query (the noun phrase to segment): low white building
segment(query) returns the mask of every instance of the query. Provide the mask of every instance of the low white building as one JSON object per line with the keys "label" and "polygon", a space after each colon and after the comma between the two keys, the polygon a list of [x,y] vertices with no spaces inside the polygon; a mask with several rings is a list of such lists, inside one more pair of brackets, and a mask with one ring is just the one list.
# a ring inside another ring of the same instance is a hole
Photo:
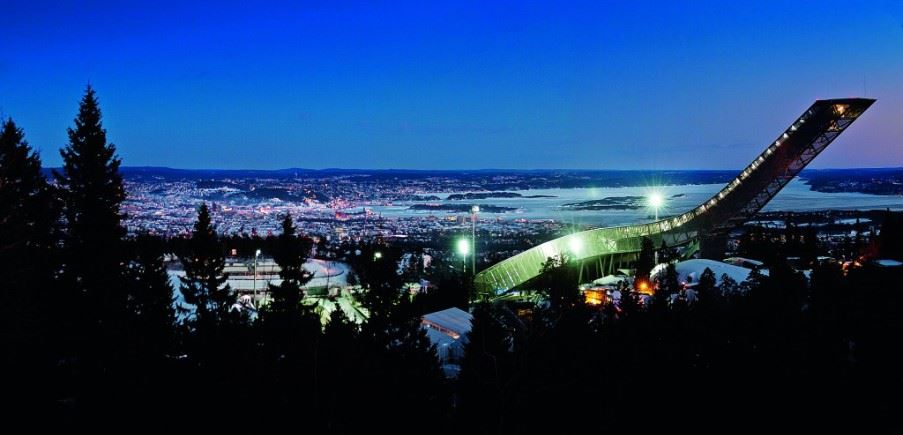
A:
{"label": "low white building", "polygon": [[468,335],[471,330],[473,317],[469,312],[453,307],[444,310],[427,314],[422,317],[421,325],[426,331],[428,337],[437,350],[437,354],[443,365],[443,369],[448,377],[456,377],[459,370],[459,366],[464,354],[464,348],[468,339]]}

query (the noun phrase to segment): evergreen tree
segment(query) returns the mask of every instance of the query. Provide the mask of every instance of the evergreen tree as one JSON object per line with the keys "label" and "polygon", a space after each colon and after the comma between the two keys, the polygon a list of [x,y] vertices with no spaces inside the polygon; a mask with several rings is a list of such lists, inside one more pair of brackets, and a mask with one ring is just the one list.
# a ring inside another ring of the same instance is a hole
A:
{"label": "evergreen tree", "polygon": [[69,143],[60,151],[63,161],[62,173],[54,173],[62,201],[65,224],[60,287],[56,297],[63,308],[58,316],[63,325],[60,334],[60,351],[70,356],[60,368],[64,371],[70,371],[77,389],[71,393],[92,409],[100,410],[108,404],[111,389],[117,389],[122,377],[129,376],[128,361],[130,315],[126,277],[127,263],[123,241],[125,230],[121,224],[122,216],[119,208],[125,197],[115,145],[108,143],[95,91],[88,85],[72,128],[68,129]]}
{"label": "evergreen tree", "polygon": [[226,283],[227,277],[224,272],[225,260],[222,247],[211,221],[207,204],[202,204],[199,209],[197,221],[187,247],[187,251],[180,257],[186,275],[181,278],[181,291],[186,302],[196,307],[196,321],[201,325],[210,325],[225,319],[235,299],[230,288]]}
{"label": "evergreen tree", "polygon": [[668,263],[663,274],[658,274],[658,283],[655,295],[655,303],[660,306],[667,306],[672,295],[677,292],[682,288],[676,268],[675,263]]}
{"label": "evergreen tree", "polygon": [[414,315],[410,297],[404,296],[400,301],[392,320],[389,362],[395,379],[394,383],[399,387],[398,399],[392,401],[406,403],[405,407],[413,411],[412,423],[410,427],[415,428],[431,420],[443,418],[446,414],[448,399],[446,381],[437,354],[436,349],[427,336],[426,331],[421,325],[420,316]]}
{"label": "evergreen tree", "polygon": [[706,267],[702,274],[700,275],[696,288],[700,295],[706,295],[704,296],[712,295],[716,287],[716,278],[714,272],[710,268]]}
{"label": "evergreen tree", "polygon": [[276,249],[273,254],[274,259],[280,268],[279,276],[282,280],[278,286],[270,285],[270,291],[273,299],[269,308],[271,312],[288,313],[299,313],[301,306],[302,287],[312,279],[312,275],[303,267],[307,257],[310,247],[304,240],[296,236],[296,229],[290,215],[286,215],[282,224],[282,233],[277,240]]}
{"label": "evergreen tree", "polygon": [[350,364],[352,361],[351,355],[358,332],[358,326],[351,322],[347,317],[342,309],[338,307],[330,313],[330,321],[324,328],[324,344],[323,348],[333,359],[329,360],[334,364]]}
{"label": "evergreen tree", "polygon": [[818,246],[818,239],[817,232],[814,226],[810,225],[803,228],[801,236],[800,250],[799,254],[803,265],[808,268],[814,267],[819,253]]}
{"label": "evergreen tree", "polygon": [[[273,258],[280,267],[279,274],[283,281],[278,285],[270,285],[273,301],[262,311],[259,324],[267,370],[276,379],[264,386],[270,389],[268,395],[273,398],[277,407],[274,411],[291,411],[291,407],[313,407],[320,387],[321,371],[317,356],[321,338],[320,317],[302,303],[303,287],[312,277],[303,267],[311,246],[298,237],[291,216],[286,214],[282,224],[282,232],[273,245]],[[284,412],[276,412],[277,416],[283,416]]]}
{"label": "evergreen tree", "polygon": [[514,373],[514,358],[508,342],[508,334],[493,314],[492,306],[486,302],[475,305],[473,313],[472,327],[467,336],[460,376],[460,417],[463,426],[481,433],[497,433],[502,432],[500,425],[505,417],[505,410],[509,405],[514,392],[509,389],[509,382]]}
{"label": "evergreen tree", "polygon": [[654,262],[654,245],[651,239],[647,237],[643,237],[641,241],[641,250],[636,265],[635,279],[634,282],[635,288],[639,289],[639,287],[643,282],[649,284],[650,273],[655,265]]}
{"label": "evergreen tree", "polygon": [[562,256],[557,257],[550,257],[542,266],[538,285],[540,290],[545,293],[550,303],[552,310],[556,311],[573,306],[582,301],[581,294],[578,287],[578,278],[575,273],[575,269],[567,257]]}
{"label": "evergreen tree", "polygon": [[731,277],[727,273],[723,273],[721,278],[721,282],[718,288],[723,296],[730,296],[737,292],[740,288],[738,283]]}
{"label": "evergreen tree", "polygon": [[[852,243],[852,248],[848,248],[847,251],[851,253],[849,258],[857,258],[860,254],[864,247],[864,243],[862,235],[864,231],[863,225],[861,224],[859,216],[857,217],[854,225],[855,237]],[[847,235],[847,239],[849,238]]]}
{"label": "evergreen tree", "polygon": [[760,269],[756,268],[749,273],[746,279],[741,283],[737,284],[737,289],[748,290],[761,287],[767,283],[768,276],[762,273]]}
{"label": "evergreen tree", "polygon": [[31,289],[34,279],[48,277],[51,271],[45,270],[48,264],[42,264],[41,257],[48,257],[53,246],[54,228],[56,216],[52,191],[41,172],[41,160],[25,140],[23,132],[11,119],[7,119],[0,130],[0,223],[2,227],[0,234],[0,271],[4,282],[2,297],[5,303],[0,304],[4,332],[21,325],[28,319],[18,314],[23,310],[31,311],[39,301],[40,288]]}
{"label": "evergreen tree", "polygon": [[23,131],[9,118],[0,129],[0,274],[2,281],[0,288],[0,336],[4,337],[4,350],[0,359],[0,370],[15,374],[7,386],[8,397],[15,397],[18,404],[24,406],[34,405],[31,398],[46,398],[51,395],[44,389],[52,378],[48,373],[58,355],[52,354],[59,346],[51,341],[58,331],[54,326],[62,307],[50,293],[55,288],[53,278],[56,267],[54,263],[56,227],[58,208],[51,189],[41,172],[41,161],[25,140]]}
{"label": "evergreen tree", "polygon": [[456,307],[467,311],[471,297],[476,297],[472,277],[469,273],[453,273],[453,274],[441,276],[434,288],[431,288],[429,293],[419,296],[427,300],[429,304],[425,307],[426,312],[437,311],[451,307]]}
{"label": "evergreen tree", "polygon": [[384,417],[400,407],[409,410],[404,421],[393,421],[392,431],[397,432],[413,431],[431,421],[443,421],[448,404],[444,378],[434,348],[426,337],[413,303],[409,295],[401,291],[401,276],[398,269],[401,256],[397,249],[381,244],[361,244],[354,249],[349,261],[357,273],[365,292],[363,302],[369,313],[369,317],[358,334],[358,342],[364,357],[356,367],[361,373],[358,389],[361,402],[369,404],[362,412],[365,417],[360,421],[347,422],[350,426],[362,429],[376,422],[384,422]]}
{"label": "evergreen tree", "polygon": [[402,280],[398,272],[398,266],[401,256],[398,250],[384,244],[374,243],[360,244],[356,251],[361,253],[353,256],[349,260],[358,277],[361,284],[366,290],[363,301],[371,315],[371,319],[386,319],[401,296]]}
{"label": "evergreen tree", "polygon": [[[57,218],[57,209],[52,190],[41,172],[41,162],[37,153],[33,151],[24,138],[24,132],[9,118],[0,129],[0,220],[3,230],[0,234],[0,258],[2,262],[4,281],[9,284],[16,284],[19,277],[28,277],[22,273],[35,260],[34,255],[45,255],[54,245],[54,228]],[[3,295],[11,297],[3,299],[11,302],[14,295]]]}
{"label": "evergreen tree", "polygon": [[636,298],[637,294],[628,286],[624,286],[620,289],[621,295],[619,306],[622,316],[628,316],[635,312],[639,310],[639,304]]}
{"label": "evergreen tree", "polygon": [[130,318],[126,333],[128,365],[123,381],[117,386],[119,396],[124,403],[115,406],[127,404],[118,417],[126,420],[171,410],[173,377],[171,356],[180,348],[175,322],[174,291],[164,264],[164,241],[160,238],[144,234],[128,242],[130,259],[127,272],[128,302]]}
{"label": "evergreen tree", "polygon": [[756,225],[747,229],[740,238],[737,252],[742,256],[749,258],[762,260],[766,262],[777,256],[777,246],[771,241],[770,234],[761,225]]}
{"label": "evergreen tree", "polygon": [[66,220],[66,254],[64,274],[75,293],[86,296],[87,300],[82,301],[86,312],[94,312],[100,319],[125,312],[127,298],[122,283],[125,263],[121,241],[126,232],[121,223],[120,206],[126,196],[119,170],[120,160],[116,155],[115,145],[107,143],[106,131],[102,126],[102,118],[95,92],[89,85],[81,101],[78,114],[74,121],[76,127],[68,129],[69,144],[60,151],[64,163],[62,174],[55,173],[64,204],[64,213]]}
{"label": "evergreen tree", "polygon": [[324,427],[328,432],[341,433],[346,432],[350,424],[344,406],[347,400],[347,392],[359,387],[365,380],[361,378],[369,374],[362,371],[358,365],[361,355],[361,351],[358,333],[358,327],[346,317],[342,309],[335,309],[330,315],[330,320],[324,329],[320,348],[318,366],[322,375],[317,377],[317,394],[322,398],[318,401],[321,405],[320,410],[322,415],[318,417],[325,420]]}
{"label": "evergreen tree", "polygon": [[697,291],[699,302],[697,306],[701,316],[714,316],[719,307],[723,308],[725,300],[721,295],[717,287],[717,279],[715,274],[710,268],[706,267],[704,271],[700,275],[694,289]]}
{"label": "evergreen tree", "polygon": [[903,220],[898,213],[894,213],[887,209],[884,214],[879,236],[879,247],[880,255],[886,258],[903,259]]}
{"label": "evergreen tree", "polygon": [[676,256],[676,252],[668,246],[665,240],[663,239],[660,246],[659,251],[659,263],[669,263],[674,260],[677,260]]}
{"label": "evergreen tree", "polygon": [[140,235],[133,241],[134,251],[129,267],[129,308],[133,317],[132,328],[135,337],[140,341],[141,353],[159,357],[165,352],[171,349],[174,339],[175,315],[174,305],[175,297],[164,263],[163,241],[158,238],[147,235]]}

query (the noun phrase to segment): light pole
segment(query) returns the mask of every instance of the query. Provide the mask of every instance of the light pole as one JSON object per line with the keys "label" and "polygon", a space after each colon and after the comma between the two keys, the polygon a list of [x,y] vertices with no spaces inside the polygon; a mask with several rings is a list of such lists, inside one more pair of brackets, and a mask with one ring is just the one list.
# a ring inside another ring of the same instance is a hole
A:
{"label": "light pole", "polygon": [[[653,192],[648,196],[647,201],[648,205],[654,209],[656,223],[659,219],[659,209],[663,206],[664,202],[664,198],[661,193],[657,192]],[[658,250],[654,248],[654,261],[655,265],[658,265]]]}
{"label": "light pole", "polygon": [[259,257],[261,253],[261,249],[257,249],[255,253],[254,264],[254,269],[253,274],[254,272],[253,281],[253,286],[254,300],[256,304],[257,302],[257,289],[256,285],[257,277],[258,257]]}
{"label": "light pole", "polygon": [[659,192],[654,192],[649,195],[647,199],[648,205],[654,209],[655,217],[655,221],[658,221],[659,217],[658,212],[659,214],[659,209],[663,206],[664,202],[664,198]]}
{"label": "light pole", "polygon": [[466,274],[466,258],[470,251],[470,245],[469,241],[465,238],[460,238],[457,243],[457,249],[459,254],[463,257],[462,259],[464,271]]}
{"label": "light pole", "polygon": [[472,274],[475,274],[475,262],[476,254],[475,231],[475,225],[477,217],[477,213],[478,213],[480,209],[478,205],[473,205],[471,209],[472,217],[471,215],[472,227],[472,231],[471,244],[473,248],[472,263]]}

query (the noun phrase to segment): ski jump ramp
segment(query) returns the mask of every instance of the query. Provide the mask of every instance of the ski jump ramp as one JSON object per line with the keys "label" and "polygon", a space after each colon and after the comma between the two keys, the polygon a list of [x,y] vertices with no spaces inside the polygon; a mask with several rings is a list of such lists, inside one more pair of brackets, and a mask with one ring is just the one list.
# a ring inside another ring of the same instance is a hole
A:
{"label": "ski jump ramp", "polygon": [[595,229],[572,234],[543,243],[500,262],[478,273],[473,279],[477,292],[498,294],[519,286],[538,276],[543,263],[549,258],[562,256],[598,267],[598,271],[612,270],[615,263],[634,261],[640,250],[642,238],[649,237],[657,248],[664,241],[670,247],[683,247],[689,251],[699,250],[701,245],[705,257],[706,243],[712,243],[715,255],[720,255],[717,246],[720,239],[722,252],[726,234],[752,217],[821,152],[874,103],[874,99],[856,98],[817,100],[731,181],[707,201],[682,214],[646,224]]}

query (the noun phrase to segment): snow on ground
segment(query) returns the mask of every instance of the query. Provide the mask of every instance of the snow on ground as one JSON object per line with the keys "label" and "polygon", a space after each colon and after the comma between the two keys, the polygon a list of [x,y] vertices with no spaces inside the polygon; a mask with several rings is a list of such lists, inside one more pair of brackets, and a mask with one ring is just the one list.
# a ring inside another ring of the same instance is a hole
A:
{"label": "snow on ground", "polygon": [[[304,288],[314,288],[335,287],[344,288],[347,284],[347,278],[350,267],[346,263],[334,261],[326,261],[318,259],[309,259],[304,265],[305,269],[313,273],[313,277]],[[194,311],[194,306],[186,303],[180,289],[181,282],[180,278],[185,276],[185,271],[178,269],[167,269],[170,283],[175,291],[174,306],[190,312]],[[253,276],[237,276],[229,277],[227,282],[233,290],[250,291],[255,287]],[[268,277],[277,276],[271,273],[265,273],[262,267],[255,286],[261,293],[267,288],[268,284],[277,285],[281,284],[281,279]],[[355,318],[355,309],[349,306],[342,306],[349,318]],[[189,313],[179,313],[179,320],[183,318]]]}
{"label": "snow on ground", "polygon": [[[738,283],[741,283],[747,279],[752,270],[744,267],[736,266],[718,261],[705,259],[692,259],[676,263],[676,268],[681,282],[692,283],[698,282],[699,278],[706,268],[710,269],[714,272],[716,279],[716,285],[720,285],[722,281],[722,277],[725,273]],[[653,270],[651,276],[655,279],[659,273],[663,274],[666,268],[666,264],[660,264]]]}
{"label": "snow on ground", "polygon": [[880,260],[876,260],[877,265],[881,266],[882,267],[898,267],[903,266],[903,262],[898,261],[891,259],[878,259]]}

